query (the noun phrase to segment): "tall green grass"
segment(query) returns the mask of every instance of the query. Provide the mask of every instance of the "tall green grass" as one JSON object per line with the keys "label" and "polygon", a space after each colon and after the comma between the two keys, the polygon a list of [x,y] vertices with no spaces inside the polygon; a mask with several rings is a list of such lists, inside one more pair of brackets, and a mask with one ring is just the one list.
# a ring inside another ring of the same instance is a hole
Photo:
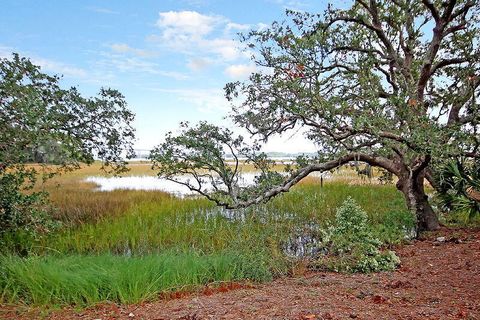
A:
{"label": "tall green grass", "polygon": [[271,280],[272,274],[268,264],[260,254],[243,255],[232,252],[221,252],[204,256],[194,252],[165,252],[160,254],[137,257],[116,256],[111,254],[95,255],[75,255],[20,258],[16,256],[0,256],[0,303],[21,303],[39,305],[70,305],[87,306],[103,301],[111,301],[123,303],[133,303],[155,299],[162,292],[191,289],[212,282],[246,280],[259,281]]}
{"label": "tall green grass", "polygon": [[308,219],[315,219],[318,223],[323,224],[334,219],[336,210],[343,202],[346,198],[350,197],[354,199],[368,214],[373,223],[381,223],[386,217],[395,211],[406,211],[407,209],[403,198],[393,185],[380,185],[376,184],[350,185],[346,183],[338,182],[326,182],[322,189],[318,184],[310,184],[300,185],[294,188],[289,192],[278,197],[268,203],[267,207],[272,211],[290,212],[298,216]]}

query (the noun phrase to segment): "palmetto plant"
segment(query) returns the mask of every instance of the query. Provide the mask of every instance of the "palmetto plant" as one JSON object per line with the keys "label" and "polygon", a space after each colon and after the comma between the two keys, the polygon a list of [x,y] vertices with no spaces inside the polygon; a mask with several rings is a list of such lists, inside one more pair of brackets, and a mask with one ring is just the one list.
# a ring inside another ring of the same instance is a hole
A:
{"label": "palmetto plant", "polygon": [[475,161],[468,161],[458,160],[454,162],[450,162],[441,169],[438,177],[439,183],[439,196],[443,207],[447,210],[467,213],[469,218],[474,218],[472,217],[480,213],[480,160],[476,159]]}

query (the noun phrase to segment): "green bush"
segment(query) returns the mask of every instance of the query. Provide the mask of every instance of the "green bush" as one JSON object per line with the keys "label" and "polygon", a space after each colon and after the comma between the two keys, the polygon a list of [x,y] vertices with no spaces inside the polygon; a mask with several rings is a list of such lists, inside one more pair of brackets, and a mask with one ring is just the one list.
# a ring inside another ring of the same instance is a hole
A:
{"label": "green bush", "polygon": [[36,172],[23,168],[14,173],[0,173],[0,253],[11,252],[22,254],[26,254],[30,246],[35,243],[44,235],[52,231],[58,227],[58,223],[51,218],[49,205],[45,193],[31,191],[36,179]]}
{"label": "green bush", "polygon": [[460,159],[455,160],[447,163],[436,170],[436,179],[438,184],[437,195],[440,201],[440,205],[443,211],[450,213],[463,215],[467,217],[467,220],[472,220],[480,214],[480,160],[477,159],[469,161]]}
{"label": "green bush", "polygon": [[337,210],[335,218],[335,223],[326,229],[323,233],[323,244],[328,254],[318,261],[318,266],[331,270],[339,272],[372,272],[394,270],[400,261],[393,251],[381,251],[382,242],[374,236],[374,233],[370,226],[367,213],[351,198],[347,198]]}

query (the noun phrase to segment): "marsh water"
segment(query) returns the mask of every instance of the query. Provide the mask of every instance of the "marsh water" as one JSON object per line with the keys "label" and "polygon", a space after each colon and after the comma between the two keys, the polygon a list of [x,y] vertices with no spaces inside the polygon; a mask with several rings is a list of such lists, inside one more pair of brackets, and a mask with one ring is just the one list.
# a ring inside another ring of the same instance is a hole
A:
{"label": "marsh water", "polygon": [[[153,176],[102,177],[98,176],[90,176],[85,181],[97,184],[97,191],[107,192],[119,189],[138,190],[156,190],[170,193],[180,198],[198,195],[185,186],[166,179]],[[301,222],[297,221],[292,228],[288,237],[284,242],[281,249],[289,256],[300,258],[314,257],[322,254],[321,249],[321,243],[320,226],[314,222]],[[200,216],[208,218],[217,216],[221,216],[233,222],[244,222],[252,212],[247,209],[242,209],[230,210],[219,207],[201,211]],[[275,214],[264,212],[265,208],[260,207],[255,209],[255,214],[257,219],[267,219],[294,220],[296,215],[283,212]],[[255,178],[258,173],[252,172],[242,173],[239,183],[242,186],[249,186],[255,184]],[[333,178],[330,174],[325,173],[321,174],[313,173],[310,176],[327,179]],[[190,177],[184,176],[179,176],[178,179],[183,182],[187,182]],[[131,252],[128,246],[121,251],[128,256]],[[411,230],[405,230],[406,238],[412,238]],[[205,183],[205,189],[212,190],[211,184]],[[193,219],[198,215],[198,211],[190,217]]]}
{"label": "marsh water", "polygon": [[[85,179],[86,182],[94,183],[98,186],[96,190],[99,191],[111,191],[119,189],[130,190],[154,190],[167,192],[179,197],[183,197],[192,195],[196,195],[196,193],[185,186],[160,177],[152,176],[136,176],[114,177],[91,176]],[[245,173],[242,173],[239,179],[239,186],[247,186],[254,185],[256,176],[259,174],[255,172],[249,172]],[[330,177],[327,173],[319,174],[314,172],[309,175],[313,177],[321,177],[328,178]],[[182,182],[186,182],[193,178],[186,176],[178,176],[177,179]],[[203,186],[207,190],[212,190],[213,188],[210,182],[206,181]]]}

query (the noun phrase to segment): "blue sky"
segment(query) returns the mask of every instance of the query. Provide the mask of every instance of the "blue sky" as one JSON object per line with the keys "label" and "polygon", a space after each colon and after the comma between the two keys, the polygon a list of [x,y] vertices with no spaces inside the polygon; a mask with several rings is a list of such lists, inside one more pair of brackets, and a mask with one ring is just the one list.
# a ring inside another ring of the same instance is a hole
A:
{"label": "blue sky", "polygon": [[[249,60],[248,55],[240,50],[237,33],[247,31],[251,28],[261,28],[276,20],[283,20],[285,8],[315,12],[321,12],[327,2],[311,0],[290,1],[286,0],[229,1],[225,0],[137,0],[84,1],[64,0],[3,0],[0,23],[0,57],[9,57],[12,51],[28,57],[49,73],[63,74],[64,85],[77,86],[84,95],[94,95],[101,86],[116,88],[124,94],[130,107],[136,114],[137,148],[148,149],[159,143],[166,132],[177,128],[179,122],[207,120],[214,123],[229,125],[223,118],[229,112],[229,106],[223,95],[223,89],[226,82],[245,79],[255,68]],[[301,137],[288,137],[275,138],[266,146],[265,151],[310,152],[315,148]]]}

